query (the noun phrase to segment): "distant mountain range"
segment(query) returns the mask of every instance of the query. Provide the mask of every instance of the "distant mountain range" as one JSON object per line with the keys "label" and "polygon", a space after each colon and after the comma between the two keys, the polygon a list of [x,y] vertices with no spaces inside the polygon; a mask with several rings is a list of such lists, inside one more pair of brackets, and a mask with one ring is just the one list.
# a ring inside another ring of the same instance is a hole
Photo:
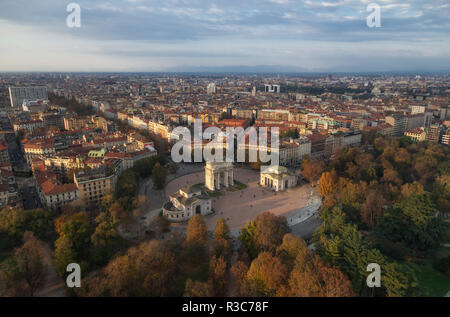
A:
{"label": "distant mountain range", "polygon": [[179,66],[165,69],[165,71],[170,72],[181,72],[204,73],[295,73],[310,72],[312,71],[304,68],[288,66],[278,65],[261,65],[251,66],[237,65],[235,66]]}

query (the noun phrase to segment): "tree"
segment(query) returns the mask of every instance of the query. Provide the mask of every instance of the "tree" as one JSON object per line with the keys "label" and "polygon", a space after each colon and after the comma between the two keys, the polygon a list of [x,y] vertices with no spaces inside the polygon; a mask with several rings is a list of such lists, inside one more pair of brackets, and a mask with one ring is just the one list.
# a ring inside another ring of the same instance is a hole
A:
{"label": "tree", "polygon": [[275,296],[281,286],[282,286],[286,283],[288,272],[287,268],[277,256],[273,256],[270,252],[261,252],[255,260],[253,260],[247,273],[247,281],[249,284],[251,295],[256,296]]}
{"label": "tree", "polygon": [[77,263],[77,256],[75,252],[72,247],[72,243],[68,237],[62,236],[55,241],[54,260],[55,268],[58,273],[63,277],[66,272],[66,268],[69,263]]}
{"label": "tree", "polygon": [[151,227],[161,234],[165,233],[170,231],[170,222],[166,217],[161,214],[158,215],[152,219],[151,223]]}
{"label": "tree", "polygon": [[377,218],[383,215],[383,208],[385,201],[382,195],[375,190],[370,190],[367,195],[364,203],[361,209],[361,218],[364,224],[366,224],[371,230],[375,226],[377,222]]}
{"label": "tree", "polygon": [[213,243],[213,252],[216,257],[223,257],[228,263],[231,258],[232,250],[232,242],[230,234],[230,231],[228,226],[223,218],[219,218],[216,222],[216,226],[214,234]]}
{"label": "tree", "polygon": [[137,190],[138,184],[138,177],[136,173],[131,169],[128,169],[121,174],[118,181],[117,190],[117,195],[119,198],[122,197],[133,197],[135,194]]}
{"label": "tree", "polygon": [[208,277],[209,255],[208,248],[208,237],[206,225],[203,216],[198,214],[189,219],[186,238],[182,245],[183,248],[180,257],[180,268],[184,273],[186,278],[190,278],[194,280],[206,281]]}
{"label": "tree", "polygon": [[82,267],[83,270],[87,269],[88,265],[89,254],[91,246],[91,242],[92,228],[90,224],[84,221],[78,220],[71,220],[63,224],[60,236],[55,242],[55,249],[54,253],[56,270],[62,275],[66,274],[66,265],[73,262],[79,263]]}
{"label": "tree", "polygon": [[210,261],[209,272],[209,279],[214,296],[222,297],[227,295],[229,282],[227,263],[223,257],[219,257],[213,256]]}
{"label": "tree", "polygon": [[195,244],[206,245],[208,238],[206,225],[204,219],[205,218],[201,215],[197,214],[190,218],[190,219],[188,223],[187,234],[185,242],[185,244]]}
{"label": "tree", "polygon": [[8,207],[0,210],[0,233],[3,233],[8,241],[1,241],[0,245],[3,244],[7,247],[11,247],[15,245],[19,245],[23,240],[24,231],[30,231],[34,233],[34,235],[40,239],[46,239],[50,238],[53,232],[53,218],[50,212],[44,209],[24,210],[17,208],[10,208]]}
{"label": "tree", "polygon": [[314,182],[320,177],[322,172],[324,168],[324,166],[323,162],[321,162],[314,160],[303,160],[302,163],[302,176],[308,180],[311,184],[311,186],[314,186]]}
{"label": "tree", "polygon": [[127,250],[124,255],[114,258],[100,273],[99,277],[87,278],[87,282],[83,280],[81,293],[90,296],[152,296],[174,296],[175,269],[176,267],[175,256],[172,250],[163,242],[155,240],[151,240],[140,244]]}
{"label": "tree", "polygon": [[128,213],[119,202],[115,202],[109,207],[108,212],[110,216],[111,216],[114,223],[120,223],[128,219],[130,215],[129,211]]}
{"label": "tree", "polygon": [[210,284],[206,282],[202,282],[193,280],[191,279],[187,279],[185,287],[184,295],[182,296],[189,297],[210,297],[212,293]]}
{"label": "tree", "polygon": [[241,233],[239,237],[240,241],[247,251],[250,257],[255,259],[258,254],[258,251],[255,239],[256,231],[256,225],[254,221],[250,221],[246,226],[241,229]]}
{"label": "tree", "polygon": [[251,222],[241,230],[241,234],[239,238],[242,244],[246,247],[247,251],[252,258],[255,258],[259,252],[266,251],[275,252],[276,248],[281,244],[284,235],[290,231],[285,217],[281,216],[276,216],[269,212],[264,212],[256,217],[253,222]]}
{"label": "tree", "polygon": [[235,280],[235,294],[231,294],[234,296],[248,296],[249,292],[249,287],[246,279],[248,270],[248,265],[245,264],[244,261],[238,260],[231,268],[231,273],[233,276]]}
{"label": "tree", "polygon": [[267,251],[274,252],[279,245],[280,245],[285,234],[289,232],[289,229],[286,218],[282,216],[276,216],[269,212],[265,212],[255,217],[255,223],[256,227],[255,238],[256,244],[259,251]]}
{"label": "tree", "polygon": [[322,260],[317,256],[307,258],[307,260],[301,258],[303,255],[299,255],[289,278],[289,295],[299,297],[346,297],[355,295],[351,282],[337,267],[324,264]]}
{"label": "tree", "polygon": [[24,235],[24,242],[23,246],[15,250],[14,256],[20,276],[24,279],[28,288],[30,296],[33,296],[35,292],[40,285],[43,279],[43,271],[44,267],[42,259],[43,255],[42,243],[36,238],[32,232],[27,231]]}
{"label": "tree", "polygon": [[115,221],[105,213],[101,213],[96,219],[97,225],[94,232],[91,237],[92,247],[93,245],[93,257],[95,262],[101,264],[105,263],[126,243],[119,235],[117,229],[117,223],[113,222]]}
{"label": "tree", "polygon": [[415,181],[411,183],[407,183],[403,185],[402,184],[401,191],[403,198],[405,198],[414,193],[420,195],[424,194],[424,189],[423,185],[416,181]]}
{"label": "tree", "polygon": [[336,174],[334,170],[331,172],[323,172],[320,179],[318,183],[318,190],[322,197],[326,197],[332,194],[337,190],[336,181]]}
{"label": "tree", "polygon": [[[347,223],[345,215],[339,208],[336,207],[331,210],[321,211],[320,215],[322,220],[320,227],[316,230],[314,238],[317,242],[316,248],[318,253],[324,261],[331,264],[339,267],[345,275],[349,277],[356,292],[362,295],[370,295],[374,291],[367,287],[366,282],[367,273],[366,268],[369,263],[376,263],[383,267],[389,263],[388,259],[377,249],[372,247],[365,241],[355,225]],[[394,285],[403,284],[403,278],[401,274],[391,274],[390,278],[395,279],[389,283],[384,283],[382,274],[382,287],[377,291],[380,295],[395,293]],[[399,290],[404,296],[413,295],[416,290],[415,279],[413,273],[409,271],[404,271],[410,282],[408,287]]]}
{"label": "tree", "polygon": [[164,188],[165,184],[167,171],[166,170],[163,166],[162,167],[158,161],[153,168],[152,173],[152,177],[153,183],[157,189],[161,189]]}
{"label": "tree", "polygon": [[283,238],[282,244],[277,248],[276,253],[277,255],[288,268],[289,270],[293,270],[292,269],[298,256],[301,256],[306,259],[309,255],[309,251],[305,241],[299,237],[291,234],[285,234]]}
{"label": "tree", "polygon": [[407,246],[413,250],[420,250],[424,251],[438,246],[442,238],[443,230],[444,225],[442,219],[436,216],[436,211],[432,202],[428,194],[422,195],[412,194],[399,203],[387,209],[384,216],[380,221],[374,231],[375,237],[382,237],[393,242],[404,242]]}

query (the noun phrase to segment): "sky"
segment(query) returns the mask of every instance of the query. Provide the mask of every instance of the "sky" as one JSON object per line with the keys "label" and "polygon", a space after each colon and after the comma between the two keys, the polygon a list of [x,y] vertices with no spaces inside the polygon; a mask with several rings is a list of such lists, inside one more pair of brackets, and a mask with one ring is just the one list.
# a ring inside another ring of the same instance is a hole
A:
{"label": "sky", "polygon": [[[80,0],[76,1],[54,0],[0,0],[0,71],[80,71],[84,72],[105,71],[198,71],[255,70],[268,69],[299,72],[361,72],[384,71],[450,71],[450,0],[209,0]],[[69,28],[66,23],[67,5],[73,1],[81,6],[81,28]],[[380,5],[381,27],[368,28],[366,19],[369,14],[367,7],[370,2]]]}

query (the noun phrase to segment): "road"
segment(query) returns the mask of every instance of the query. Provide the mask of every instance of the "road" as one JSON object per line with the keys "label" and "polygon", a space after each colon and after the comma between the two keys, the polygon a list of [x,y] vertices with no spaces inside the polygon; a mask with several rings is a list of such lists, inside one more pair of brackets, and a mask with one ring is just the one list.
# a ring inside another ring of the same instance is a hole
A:
{"label": "road", "polygon": [[8,144],[8,151],[11,163],[14,173],[16,176],[16,182],[18,186],[20,198],[21,198],[24,209],[33,209],[42,207],[38,194],[35,187],[34,182],[32,177],[26,177],[29,172],[29,168],[19,146],[16,141],[16,136],[10,123],[7,117],[0,117],[0,123],[3,129],[12,132],[5,134],[5,140]]}

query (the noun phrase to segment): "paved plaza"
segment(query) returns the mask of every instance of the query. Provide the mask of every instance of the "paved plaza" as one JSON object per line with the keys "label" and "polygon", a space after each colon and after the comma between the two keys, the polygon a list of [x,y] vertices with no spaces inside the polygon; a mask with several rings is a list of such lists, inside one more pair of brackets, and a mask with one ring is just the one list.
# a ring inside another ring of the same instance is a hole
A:
{"label": "paved plaza", "polygon": [[[259,176],[259,172],[242,168],[234,168],[234,179],[249,186],[242,190],[229,190],[223,189],[220,196],[213,198],[213,208],[215,213],[205,217],[206,222],[209,230],[214,228],[216,220],[222,217],[226,219],[229,226],[232,231],[236,232],[259,214],[263,212],[268,211],[276,215],[282,215],[289,219],[297,214],[310,203],[312,197],[317,197],[309,185],[297,186],[286,191],[277,193],[271,190],[258,185]],[[165,192],[167,197],[183,187],[204,182],[205,176],[205,172],[198,172],[182,176],[173,180],[166,185]]]}

